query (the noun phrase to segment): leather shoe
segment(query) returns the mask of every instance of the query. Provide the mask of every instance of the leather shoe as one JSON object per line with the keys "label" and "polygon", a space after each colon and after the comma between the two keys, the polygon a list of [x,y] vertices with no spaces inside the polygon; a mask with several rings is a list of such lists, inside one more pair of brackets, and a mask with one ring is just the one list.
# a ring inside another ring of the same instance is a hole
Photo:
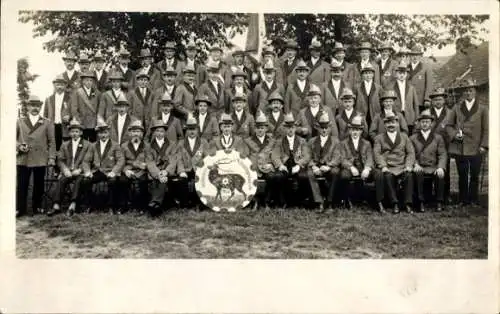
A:
{"label": "leather shoe", "polygon": [[382,213],[386,213],[386,211],[384,207],[382,202],[378,202],[377,204],[377,208],[378,212]]}
{"label": "leather shoe", "polygon": [[438,202],[437,205],[436,211],[440,212],[444,210],[442,203]]}
{"label": "leather shoe", "polygon": [[344,203],[345,207],[347,210],[351,210],[353,208],[353,204],[352,203],[349,199],[344,201],[346,202]]}
{"label": "leather shoe", "polygon": [[418,211],[422,213],[425,212],[425,207],[423,203],[420,203],[418,209]]}
{"label": "leather shoe", "polygon": [[394,214],[398,214],[400,212],[397,204],[396,203],[393,207],[393,212]]}
{"label": "leather shoe", "polygon": [[325,210],[324,205],[323,203],[319,203],[318,205],[317,212],[320,213],[324,213]]}
{"label": "leather shoe", "polygon": [[412,214],[413,214],[413,209],[412,211],[411,205],[407,204],[405,207],[407,213]]}
{"label": "leather shoe", "polygon": [[60,208],[58,207],[54,207],[49,211],[47,212],[47,216],[51,217],[61,212]]}

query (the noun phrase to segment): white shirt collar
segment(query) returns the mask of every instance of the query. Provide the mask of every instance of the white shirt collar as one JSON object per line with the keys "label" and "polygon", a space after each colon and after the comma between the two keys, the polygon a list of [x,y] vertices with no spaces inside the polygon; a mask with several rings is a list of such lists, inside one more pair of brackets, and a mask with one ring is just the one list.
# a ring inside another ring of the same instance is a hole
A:
{"label": "white shirt collar", "polygon": [[160,147],[164,144],[165,140],[164,138],[158,139],[160,138],[155,137],[156,142],[159,147]]}
{"label": "white shirt collar", "polygon": [[311,114],[312,112],[313,116],[316,116],[319,111],[320,107],[318,106],[314,107],[310,106]]}
{"label": "white shirt collar", "polygon": [[293,148],[295,137],[295,135],[291,136],[291,137],[287,135],[288,136],[286,136],[289,143],[289,144],[290,149],[294,149]]}
{"label": "white shirt collar", "polygon": [[371,85],[372,87],[373,80],[369,80],[371,81],[363,81],[365,87],[368,92],[371,90]]}
{"label": "white shirt collar", "polygon": [[393,110],[389,110],[383,109],[384,113],[386,116],[390,113],[394,113],[394,111]]}
{"label": "white shirt collar", "polygon": [[297,79],[297,83],[301,91],[304,91],[306,83],[306,80],[300,81],[302,80]]}
{"label": "white shirt collar", "polygon": [[205,119],[206,115],[207,117],[207,112],[203,113],[200,113],[199,111],[199,118],[201,118]]}
{"label": "white shirt collar", "polygon": [[190,138],[192,137],[187,136],[188,141],[191,146],[192,147],[193,147],[196,141],[196,137]]}
{"label": "white shirt collar", "polygon": [[277,120],[278,120],[281,114],[281,112],[279,111],[275,112],[273,111],[271,112],[272,114],[274,119]]}
{"label": "white shirt collar", "polygon": [[317,64],[315,63],[319,61],[319,57],[315,58],[316,57],[311,57],[311,61],[313,65]]}
{"label": "white shirt collar", "polygon": [[244,111],[243,110],[239,111],[239,112],[235,110],[236,111],[234,111],[238,119],[240,120],[242,116]]}
{"label": "white shirt collar", "polygon": [[434,106],[434,110],[438,118],[439,117],[440,117],[444,107],[439,108],[439,109],[435,107]]}
{"label": "white shirt collar", "polygon": [[83,86],[83,88],[87,95],[90,95],[91,91],[91,88],[87,88],[86,86]]}
{"label": "white shirt collar", "polygon": [[332,76],[331,82],[332,80],[332,84],[335,88],[339,88],[341,83],[341,79],[335,80]]}
{"label": "white shirt collar", "polygon": [[420,62],[420,61],[415,62],[417,63],[413,63],[412,61],[411,65],[412,69],[415,69],[418,65]]}
{"label": "white shirt collar", "polygon": [[256,134],[257,139],[261,142],[259,143],[263,143],[265,139],[265,135],[266,137],[265,133],[264,135],[260,137],[257,135]]}
{"label": "white shirt collar", "polygon": [[162,112],[162,119],[165,123],[166,120],[167,122],[170,116],[170,112],[168,113],[166,113]]}
{"label": "white shirt collar", "polygon": [[147,66],[148,67],[144,66],[142,70],[146,72],[150,72],[149,71],[151,67],[151,65]]}
{"label": "white shirt collar", "polygon": [[175,85],[166,85],[165,83],[165,86],[168,92],[170,93],[173,89]]}
{"label": "white shirt collar", "polygon": [[354,110],[354,108],[349,109],[351,110],[345,109],[344,110],[345,112],[347,117],[350,118]]}
{"label": "white shirt collar", "polygon": [[320,141],[321,147],[323,147],[328,139],[330,137],[328,136],[324,136],[320,135]]}
{"label": "white shirt collar", "polygon": [[123,114],[124,115],[117,114],[118,120],[119,121],[124,121],[126,119],[127,115],[127,113]]}
{"label": "white shirt collar", "polygon": [[351,139],[353,143],[355,148],[357,149],[359,144],[360,137],[354,138],[351,136]]}
{"label": "white shirt collar", "polygon": [[81,139],[82,138],[77,138],[77,140],[73,140],[72,138],[72,142],[74,146],[75,144],[78,145]]}
{"label": "white shirt collar", "polygon": [[135,150],[137,151],[138,148],[140,144],[140,141],[137,143],[132,142],[132,144]]}
{"label": "white shirt collar", "polygon": [[68,76],[69,79],[70,77],[70,80],[75,72],[75,69],[71,70],[66,70],[66,72]]}
{"label": "white shirt collar", "polygon": [[266,81],[264,81],[268,88],[269,90],[271,88],[274,82],[274,80],[270,82]]}
{"label": "white shirt collar", "polygon": [[427,140],[430,134],[431,130],[429,130],[425,131],[421,130],[421,134],[422,134],[425,140]]}
{"label": "white shirt collar", "polygon": [[394,143],[397,135],[397,131],[391,132],[387,131],[388,136],[393,143]]}
{"label": "white shirt collar", "polygon": [[243,86],[237,87],[239,86],[235,86],[235,91],[240,93],[244,93],[244,88]]}
{"label": "white shirt collar", "polygon": [[37,124],[35,123],[39,120],[40,116],[41,115],[33,115],[29,113],[28,116],[32,125]]}
{"label": "white shirt collar", "polygon": [[469,102],[466,98],[465,100],[465,103],[468,110],[470,111],[475,103],[475,98],[473,99],[470,101]]}
{"label": "white shirt collar", "polygon": [[125,67],[121,65],[119,65],[119,66],[123,73],[126,73],[128,70],[128,66]]}
{"label": "white shirt collar", "polygon": [[362,66],[363,67],[364,67],[370,63],[370,59],[366,59],[368,60],[361,60],[361,62],[360,62]]}
{"label": "white shirt collar", "polygon": [[101,153],[105,150],[104,149],[109,141],[109,137],[106,141],[99,140],[100,143]]}

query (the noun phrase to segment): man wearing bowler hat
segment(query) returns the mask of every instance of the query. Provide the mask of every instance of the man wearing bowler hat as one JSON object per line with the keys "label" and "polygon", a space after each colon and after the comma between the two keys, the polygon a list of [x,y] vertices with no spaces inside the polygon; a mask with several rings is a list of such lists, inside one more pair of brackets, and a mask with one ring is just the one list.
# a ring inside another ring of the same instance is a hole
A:
{"label": "man wearing bowler hat", "polygon": [[[54,189],[52,210],[47,214],[51,216],[58,213],[61,211],[61,199],[67,188],[70,187],[70,204],[66,212],[67,215],[70,216],[76,213],[77,207],[80,204],[81,200],[80,188],[83,177],[83,168],[82,166],[84,158],[90,148],[90,143],[82,138],[82,132],[83,126],[76,120],[74,119],[70,121],[68,128],[71,139],[63,143],[57,155],[57,164],[61,172],[58,179],[58,184],[55,190]],[[72,186],[68,185],[73,182]]]}
{"label": "man wearing bowler hat", "polygon": [[75,90],[80,87],[80,72],[75,69],[76,62],[78,59],[73,51],[68,51],[63,57],[64,64],[66,69],[62,74],[63,77],[66,82],[66,87],[68,92],[71,93]]}
{"label": "man wearing bowler hat", "polygon": [[282,76],[282,81],[284,85],[285,89],[290,85],[296,80],[296,73],[295,69],[299,61],[297,57],[298,49],[298,43],[294,40],[288,40],[285,45],[285,59],[280,62],[280,66],[283,77]]}
{"label": "man wearing bowler hat", "polygon": [[172,41],[167,41],[164,46],[164,52],[165,58],[161,61],[156,64],[156,67],[161,71],[159,72],[165,73],[166,70],[170,68],[175,72],[175,76],[174,83],[177,84],[182,82],[182,70],[184,66],[184,62],[180,60],[175,57],[176,47],[176,43]]}
{"label": "man wearing bowler hat", "polygon": [[27,205],[28,189],[31,175],[33,172],[32,209],[34,214],[45,212],[42,208],[42,197],[44,193],[44,182],[47,166],[55,166],[56,154],[54,132],[54,124],[49,120],[40,116],[40,109],[42,105],[42,101],[35,95],[30,95],[27,101],[27,115],[18,119],[16,126],[16,141],[17,189],[16,216],[26,215],[27,211]]}
{"label": "man wearing bowler hat", "polygon": [[464,95],[464,99],[452,108],[448,117],[448,122],[447,126],[448,136],[451,140],[448,153],[455,159],[459,178],[459,202],[464,205],[471,204],[479,205],[479,179],[483,157],[488,151],[489,128],[488,111],[487,105],[480,103],[476,98],[476,94],[477,82],[471,79],[466,79],[460,83],[460,88]]}
{"label": "man wearing bowler hat", "polygon": [[101,52],[102,51],[97,51],[94,55],[92,59],[94,64],[94,73],[96,77],[96,86],[98,90],[102,93],[106,91],[107,88],[109,88],[108,83],[108,73],[105,69],[104,67],[105,63],[105,58]]}
{"label": "man wearing bowler hat", "polygon": [[322,103],[331,109],[334,114],[338,113],[342,108],[342,104],[341,97],[342,91],[346,88],[353,89],[343,78],[342,73],[344,65],[340,64],[336,59],[332,59],[330,66],[330,75],[331,79],[323,83],[320,87],[322,95]]}
{"label": "man wearing bowler hat", "polygon": [[[385,115],[384,121],[386,129],[384,133],[377,135],[374,142],[374,159],[377,167],[382,173],[384,184],[383,186],[387,188],[385,191],[388,197],[387,201],[393,209],[393,213],[397,214],[400,212],[398,196],[398,189],[400,180],[403,184],[404,196],[402,202],[407,213],[413,213],[412,207],[413,199],[413,179],[412,172],[415,162],[415,151],[412,143],[408,136],[398,130],[398,124],[399,118],[393,114]],[[384,206],[380,200],[378,200],[378,208],[380,212],[385,212]]]}
{"label": "man wearing bowler hat", "polygon": [[194,113],[194,117],[197,121],[198,129],[199,136],[205,139],[210,143],[214,137],[218,136],[220,132],[218,123],[216,115],[211,113],[209,109],[211,105],[211,101],[207,96],[203,95],[198,95],[195,101],[196,108]]}
{"label": "man wearing bowler hat", "polygon": [[346,53],[346,49],[341,42],[335,42],[332,53],[333,55],[332,64],[334,60],[341,66],[342,70],[342,79],[347,85],[351,86],[351,88],[355,86],[354,77],[354,65],[344,60]]}
{"label": "man wearing bowler hat", "polygon": [[430,184],[434,183],[436,193],[437,211],[443,210],[444,197],[445,179],[447,156],[446,145],[444,139],[438,134],[432,131],[432,125],[434,118],[429,110],[424,110],[418,118],[419,130],[414,134],[410,138],[414,146],[416,158],[413,171],[415,180],[418,200],[418,209],[421,213],[425,211],[425,202],[428,201],[425,194],[424,183],[426,178],[431,179]]}
{"label": "man wearing bowler hat", "polygon": [[392,43],[388,41],[382,43],[378,49],[380,53],[380,60],[377,62],[379,69],[380,84],[383,89],[387,89],[390,85],[395,79],[395,67],[397,66],[398,62],[392,57],[395,52],[394,48]]}
{"label": "man wearing bowler hat", "polygon": [[130,114],[134,116],[142,122],[144,127],[147,129],[151,121],[151,112],[153,104],[154,98],[154,93],[150,86],[149,82],[150,78],[149,74],[143,70],[137,72],[136,81],[137,86],[132,90],[128,94],[128,98],[130,102]]}
{"label": "man wearing bowler hat", "polygon": [[310,71],[309,78],[312,83],[319,86],[324,83],[330,81],[330,65],[325,61],[321,59],[321,54],[322,46],[321,42],[313,39],[309,47],[310,54],[311,56],[307,63],[311,70]]}
{"label": "man wearing bowler hat", "polygon": [[356,110],[362,113],[366,118],[367,123],[370,124],[373,119],[380,111],[380,106],[379,99],[382,92],[382,87],[374,80],[374,76],[377,72],[377,69],[373,67],[371,63],[367,63],[360,71],[362,78],[361,82],[358,83],[355,88],[356,102]]}
{"label": "man wearing bowler hat", "polygon": [[417,97],[420,103],[420,111],[430,107],[430,101],[429,96],[432,91],[434,82],[433,81],[433,76],[432,72],[430,68],[427,64],[422,61],[423,50],[420,45],[414,45],[408,53],[410,57],[409,71],[408,80],[415,88],[417,93]]}
{"label": "man wearing bowler hat", "polygon": [[208,79],[202,84],[198,90],[198,94],[207,96],[210,99],[211,105],[209,110],[213,113],[218,117],[224,112],[228,113],[225,101],[225,91],[224,83],[220,79],[220,71],[219,66],[216,62],[209,61],[205,66],[208,72]]}
{"label": "man wearing bowler hat", "polygon": [[259,84],[256,85],[252,93],[252,102],[255,112],[262,111],[267,114],[270,110],[268,99],[269,95],[270,95],[276,91],[281,94],[282,98],[285,94],[285,90],[283,84],[278,83],[276,69],[272,62],[268,62],[263,65],[261,72],[262,72],[262,78]]}
{"label": "man wearing bowler hat", "polygon": [[304,61],[300,60],[297,64],[295,68],[295,72],[297,73],[296,78],[293,82],[289,82],[288,86],[286,87],[285,98],[285,113],[293,113],[294,117],[298,115],[301,109],[307,106],[307,96],[311,84],[308,78],[309,73],[310,69]]}
{"label": "man wearing bowler hat", "polygon": [[394,104],[394,108],[397,112],[401,112],[405,119],[410,133],[408,134],[412,134],[414,125],[419,114],[420,106],[421,102],[418,98],[416,90],[412,84],[407,80],[408,65],[405,63],[399,63],[395,70],[396,75],[396,79],[392,86],[387,89],[394,90],[398,96]]}
{"label": "man wearing bowler hat", "polygon": [[110,89],[106,91],[100,96],[99,107],[99,113],[104,119],[108,119],[115,111],[115,106],[118,99],[119,98],[126,95],[127,91],[123,88],[124,78],[120,71],[113,71],[108,75],[108,80],[110,85]]}
{"label": "man wearing bowler hat", "polygon": [[66,81],[62,75],[58,75],[52,82],[54,87],[54,93],[50,96],[46,98],[43,108],[43,116],[51,120],[54,124],[56,146],[56,150],[58,151],[63,141],[69,138],[68,129],[71,113],[71,96],[66,89]]}
{"label": "man wearing bowler hat", "polygon": [[[160,72],[154,64],[154,58],[149,48],[145,48],[140,50],[139,59],[141,63],[141,68],[136,71],[139,72],[147,73],[149,77],[148,87],[152,90],[156,90],[157,88],[161,87],[162,83],[162,77]],[[136,80],[138,77],[136,74]],[[137,84],[137,81],[134,82]]]}
{"label": "man wearing bowler hat", "polygon": [[362,69],[370,65],[374,73],[373,80],[376,84],[380,86],[380,72],[379,67],[376,62],[371,60],[371,55],[375,50],[369,42],[362,42],[356,49],[358,53],[359,57],[359,61],[353,65],[353,74],[354,84],[360,84],[363,80]]}
{"label": "man wearing bowler hat", "polygon": [[71,116],[81,122],[83,129],[83,138],[91,142],[95,142],[96,138],[96,133],[95,128],[98,115],[102,115],[104,112],[103,108],[98,104],[101,96],[100,92],[96,89],[94,84],[95,78],[95,73],[90,72],[80,74],[82,81],[82,86],[75,91],[72,95],[71,102]]}
{"label": "man wearing bowler hat", "polygon": [[174,113],[181,121],[186,121],[188,115],[194,113],[195,107],[195,99],[197,94],[196,75],[196,70],[190,63],[183,68],[183,83],[179,84],[176,89],[173,101],[174,105]]}

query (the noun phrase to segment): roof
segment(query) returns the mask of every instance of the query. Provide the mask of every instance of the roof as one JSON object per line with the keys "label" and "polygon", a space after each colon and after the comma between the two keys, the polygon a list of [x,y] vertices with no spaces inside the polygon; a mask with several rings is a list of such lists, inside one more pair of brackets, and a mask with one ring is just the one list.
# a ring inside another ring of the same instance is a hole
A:
{"label": "roof", "polygon": [[479,86],[489,82],[489,46],[487,41],[478,46],[469,48],[465,53],[457,52],[449,61],[440,68],[436,70],[436,78],[438,83],[444,87],[451,87],[457,78],[461,76],[469,69],[469,64],[472,68],[471,72],[466,76],[478,81]]}

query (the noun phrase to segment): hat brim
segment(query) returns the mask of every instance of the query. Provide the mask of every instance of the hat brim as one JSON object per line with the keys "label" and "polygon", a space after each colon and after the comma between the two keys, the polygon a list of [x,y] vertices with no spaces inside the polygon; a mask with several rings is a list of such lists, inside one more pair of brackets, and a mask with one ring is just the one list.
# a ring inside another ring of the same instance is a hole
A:
{"label": "hat brim", "polygon": [[144,133],[144,129],[143,127],[139,127],[135,126],[136,127],[130,127],[129,126],[128,131],[139,130],[143,131]]}
{"label": "hat brim", "polygon": [[108,126],[98,126],[100,127],[95,127],[96,132],[105,131],[105,130],[109,130],[111,128]]}
{"label": "hat brim", "polygon": [[313,93],[308,93],[307,96],[317,96],[315,95],[321,96],[321,93],[317,92],[311,92]]}
{"label": "hat brim", "polygon": [[209,106],[213,105],[212,104],[212,102],[208,100],[196,100],[195,103],[195,105],[197,105],[201,102],[203,102],[207,104]]}
{"label": "hat brim", "polygon": [[345,48],[334,48],[332,51],[332,53],[335,53],[341,51],[345,52],[348,50]]}
{"label": "hat brim", "polygon": [[422,117],[418,117],[417,120],[419,121],[427,119],[432,120],[432,121],[436,119],[432,116],[420,116]]}
{"label": "hat brim", "polygon": [[393,118],[388,118],[390,119],[384,118],[383,122],[386,123],[394,121],[399,122],[399,119],[395,117]]}
{"label": "hat brim", "polygon": [[149,58],[153,58],[153,55],[142,55],[144,56],[139,56],[139,59]]}
{"label": "hat brim", "polygon": [[67,57],[63,57],[62,60],[67,61],[75,61],[75,63],[78,59],[77,58]]}
{"label": "hat brim", "polygon": [[275,98],[270,98],[272,99],[268,99],[268,103],[272,103],[274,101],[279,101],[282,105],[284,104],[284,100],[283,99]]}
{"label": "hat brim", "polygon": [[348,128],[353,129],[360,129],[360,130],[364,129],[364,126],[362,125],[356,125],[348,124]]}
{"label": "hat brim", "polygon": [[309,50],[316,50],[318,51],[322,50],[322,46],[309,46]]}
{"label": "hat brim", "polygon": [[162,105],[173,105],[173,101],[172,100],[168,101],[162,100],[164,101],[160,101],[159,104]]}
{"label": "hat brim", "polygon": [[58,83],[66,84],[68,83],[64,80],[53,80],[52,82],[53,84]]}
{"label": "hat brim", "polygon": [[86,78],[90,78],[95,80],[97,78],[95,76],[85,75],[80,75],[81,80],[82,79]]}
{"label": "hat brim", "polygon": [[346,99],[356,99],[356,96],[354,95],[345,95],[340,97],[341,100]]}
{"label": "hat brim", "polygon": [[69,127],[68,125],[68,130],[77,129],[83,130],[84,129],[82,125],[70,125]]}
{"label": "hat brim", "polygon": [[367,47],[358,47],[357,46],[356,51],[364,50],[368,50],[372,52],[377,50],[372,47],[371,48]]}
{"label": "hat brim", "polygon": [[409,68],[407,67],[397,67],[396,66],[395,71],[405,72],[409,72]]}
{"label": "hat brim", "polygon": [[438,97],[443,97],[445,98],[449,95],[442,93],[438,93],[440,94],[430,94],[429,97],[431,99]]}
{"label": "hat brim", "polygon": [[233,125],[234,123],[234,121],[230,121],[226,120],[228,121],[221,121],[220,120],[219,125],[229,125],[229,124]]}
{"label": "hat brim", "polygon": [[198,127],[198,125],[196,124],[186,124],[186,129],[197,129]]}
{"label": "hat brim", "polygon": [[395,52],[395,49],[391,47],[381,47],[377,49],[379,50],[377,51],[382,52],[384,50],[390,50],[392,54],[393,53]]}
{"label": "hat brim", "polygon": [[89,59],[86,59],[82,60],[78,60],[78,63],[91,63],[91,60]]}
{"label": "hat brim", "polygon": [[43,103],[42,101],[28,101],[27,104],[28,105],[41,107]]}
{"label": "hat brim", "polygon": [[150,79],[150,76],[145,74],[141,74],[136,76],[137,79],[144,78]]}
{"label": "hat brim", "polygon": [[129,102],[120,101],[118,102],[117,103],[116,101],[115,106],[130,106]]}
{"label": "hat brim", "polygon": [[238,101],[247,102],[247,99],[242,97],[236,97],[234,98],[230,101],[234,102]]}
{"label": "hat brim", "polygon": [[379,100],[382,101],[386,99],[390,99],[395,100],[397,99],[397,96],[386,96],[384,97],[380,97]]}
{"label": "hat brim", "polygon": [[425,53],[422,51],[417,51],[419,52],[415,51],[410,51],[405,54],[412,55],[422,55]]}
{"label": "hat brim", "polygon": [[285,49],[291,49],[298,50],[298,46],[292,45],[285,45]]}
{"label": "hat brim", "polygon": [[268,122],[255,122],[255,126],[257,127],[262,126],[268,126]]}
{"label": "hat brim", "polygon": [[283,125],[286,127],[294,127],[295,126],[295,122],[285,122]]}
{"label": "hat brim", "polygon": [[164,128],[166,131],[167,127],[166,125],[153,125],[152,127],[151,125],[149,129],[152,130],[154,130],[158,128]]}
{"label": "hat brim", "polygon": [[183,70],[183,74],[196,74],[196,71],[192,70]]}
{"label": "hat brim", "polygon": [[161,75],[165,76],[172,75],[172,76],[176,76],[177,74],[177,72],[173,71],[166,71],[161,73],[163,74]]}
{"label": "hat brim", "polygon": [[318,123],[320,127],[328,127],[330,126],[330,122],[320,122]]}
{"label": "hat brim", "polygon": [[309,72],[310,70],[310,68],[308,67],[298,67],[294,70],[297,71],[304,70]]}
{"label": "hat brim", "polygon": [[365,72],[371,72],[375,73],[375,69],[371,68],[365,69],[367,68],[363,69],[360,71],[361,74]]}

